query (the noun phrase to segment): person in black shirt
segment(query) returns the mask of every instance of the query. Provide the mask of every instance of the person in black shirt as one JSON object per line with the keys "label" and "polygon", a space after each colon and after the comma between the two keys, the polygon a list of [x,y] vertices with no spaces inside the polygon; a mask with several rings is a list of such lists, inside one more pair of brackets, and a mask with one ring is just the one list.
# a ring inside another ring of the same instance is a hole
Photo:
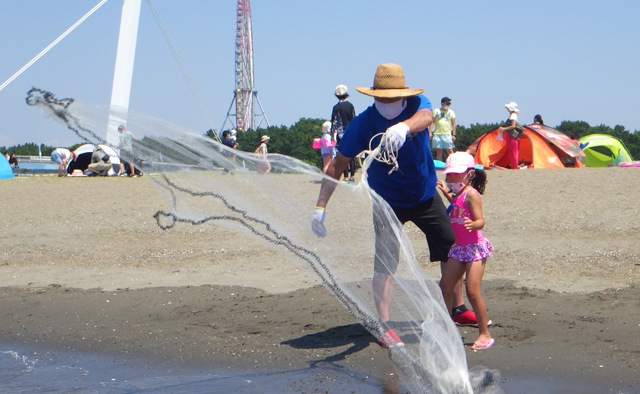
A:
{"label": "person in black shirt", "polygon": [[[339,144],[348,125],[355,116],[355,109],[353,105],[346,100],[349,96],[346,86],[341,84],[335,88],[335,96],[340,100],[333,108],[331,120],[332,126],[331,130],[335,141]],[[356,167],[355,158],[352,158],[348,166],[343,175],[345,183],[353,183]]]}
{"label": "person in black shirt", "polygon": [[[223,132],[222,144],[234,150],[237,146],[237,143],[235,139],[231,138],[231,132],[227,130]],[[222,155],[228,159],[232,162],[235,162],[235,158],[236,158],[235,154],[231,153],[226,150],[222,150]],[[235,170],[235,166],[230,163],[224,163],[223,173],[225,174],[231,172]]]}
{"label": "person in black shirt", "polygon": [[15,153],[13,154],[11,154],[9,161],[11,168],[19,168],[18,163],[18,161]]}
{"label": "person in black shirt", "polygon": [[222,144],[223,144],[233,149],[235,149],[237,145],[237,142],[233,139],[230,136],[230,131],[227,130],[223,132],[223,137]]}

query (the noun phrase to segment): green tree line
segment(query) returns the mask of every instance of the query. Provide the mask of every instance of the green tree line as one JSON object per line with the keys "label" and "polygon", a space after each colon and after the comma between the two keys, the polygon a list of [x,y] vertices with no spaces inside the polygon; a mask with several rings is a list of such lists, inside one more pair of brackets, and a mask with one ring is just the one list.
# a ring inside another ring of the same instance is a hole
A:
{"label": "green tree line", "polygon": [[[313,139],[321,137],[324,119],[301,118],[298,122],[290,127],[284,126],[271,126],[265,129],[251,130],[237,133],[238,150],[252,152],[259,146],[262,135],[267,135],[271,138],[268,144],[269,152],[282,154],[296,158],[311,165],[321,168],[322,162],[320,150],[312,148]],[[621,140],[626,146],[633,158],[640,159],[640,132],[627,130],[623,125],[617,125],[612,128],[606,125],[592,126],[583,121],[562,121],[555,129],[569,136],[574,135],[577,139],[592,134],[608,134]],[[456,150],[465,151],[477,138],[501,125],[500,123],[482,124],[476,123],[469,126],[457,125],[457,131]],[[0,152],[7,152],[22,156],[38,156],[38,145],[34,143],[28,143],[9,147],[0,147]],[[48,156],[57,148],[40,144],[42,155]],[[205,135],[213,137],[214,130],[209,130]],[[82,144],[75,144],[68,149],[75,149]]]}
{"label": "green tree line", "polygon": [[[238,149],[245,151],[252,152],[259,146],[261,135],[267,135],[271,138],[268,144],[269,152],[283,154],[297,158],[307,163],[321,168],[322,162],[320,151],[312,148],[312,139],[321,137],[322,123],[326,120],[303,118],[288,129],[286,126],[272,126],[266,129],[250,130],[238,133]],[[624,126],[618,125],[613,128],[605,125],[591,126],[585,121],[565,121],[553,128],[569,136],[573,135],[578,139],[591,134],[608,134],[620,139],[628,149],[633,158],[640,159],[640,133],[627,130]],[[464,151],[480,136],[504,124],[502,123],[481,124],[477,123],[469,126],[457,125],[456,151]]]}
{"label": "green tree line", "polygon": [[[26,143],[22,145],[17,145],[9,147],[4,146],[0,147],[0,153],[8,152],[11,154],[15,154],[18,156],[39,156],[39,148],[38,144],[34,143]],[[52,152],[57,148],[55,147],[47,146],[41,143],[40,149],[43,156],[50,156]]]}
{"label": "green tree line", "polygon": [[247,152],[254,152],[256,148],[260,145],[261,137],[265,135],[269,136],[268,149],[270,153],[278,153],[296,158],[308,164],[321,168],[322,166],[322,157],[319,149],[313,149],[313,139],[322,137],[322,124],[327,120],[321,119],[302,118],[291,127],[283,126],[271,126],[265,129],[251,130],[244,131],[237,134],[238,149]]}

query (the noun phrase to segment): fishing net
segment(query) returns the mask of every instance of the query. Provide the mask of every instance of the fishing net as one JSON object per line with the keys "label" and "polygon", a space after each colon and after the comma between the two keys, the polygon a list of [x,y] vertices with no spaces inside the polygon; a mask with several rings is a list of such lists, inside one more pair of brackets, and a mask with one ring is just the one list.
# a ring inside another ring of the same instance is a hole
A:
{"label": "fishing net", "polygon": [[[154,213],[159,227],[169,230],[178,223],[206,226],[224,226],[250,237],[257,238],[295,264],[314,273],[356,320],[378,338],[387,329],[394,329],[405,344],[388,349],[390,356],[406,387],[413,392],[456,393],[499,393],[497,372],[480,369],[469,372],[460,335],[445,308],[438,285],[417,263],[411,242],[388,204],[369,187],[365,175],[357,186],[337,182],[327,177],[318,169],[293,158],[277,154],[259,155],[231,149],[211,139],[167,122],[129,111],[126,126],[136,137],[132,153],[137,163],[142,163],[142,171],[154,181],[167,204],[166,210]],[[58,100],[53,94],[35,89],[29,92],[27,102],[66,124],[70,130],[89,143],[106,144],[105,131],[109,116],[109,108],[88,106],[70,99]],[[393,277],[393,289],[389,323],[381,324],[374,300],[381,290],[372,277],[375,257]],[[320,238],[312,231],[311,222],[321,182],[335,182],[335,190],[326,210],[326,236]],[[372,147],[373,152],[365,160],[364,173],[374,158],[395,162],[395,156],[382,157],[379,147]],[[374,223],[385,232],[376,242]],[[285,260],[282,264],[283,271],[296,267]]]}

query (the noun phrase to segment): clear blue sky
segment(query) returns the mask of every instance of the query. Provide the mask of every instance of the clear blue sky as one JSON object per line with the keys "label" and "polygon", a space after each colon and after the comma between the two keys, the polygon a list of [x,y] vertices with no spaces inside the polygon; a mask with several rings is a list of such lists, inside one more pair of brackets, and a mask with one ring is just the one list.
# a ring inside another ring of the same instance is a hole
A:
{"label": "clear blue sky", "polygon": [[[335,0],[313,1],[257,0],[252,2],[255,75],[255,87],[271,124],[291,126],[301,117],[327,118],[336,100],[332,94],[337,83],[347,85],[357,112],[364,110],[373,100],[356,92],[353,86],[371,86],[378,63],[393,62],[403,66],[409,88],[425,88],[425,95],[437,106],[444,95],[452,98],[458,124],[501,122],[508,116],[503,104],[513,100],[519,104],[521,123],[529,123],[538,112],[551,127],[565,120],[582,120],[594,125],[622,125],[631,130],[640,130],[639,25],[640,0],[555,0],[521,1]],[[25,93],[33,86],[54,92],[59,97],[72,97],[93,105],[109,105],[122,1],[111,0],[0,93],[0,147],[30,142],[64,146],[79,142],[72,133],[25,104]],[[221,126],[232,99],[234,79],[235,0],[154,0],[155,6],[217,129]],[[209,127],[177,65],[147,3],[143,0],[130,108],[204,133]],[[99,2],[96,0],[23,0],[2,2],[0,9],[0,80],[1,84]]]}

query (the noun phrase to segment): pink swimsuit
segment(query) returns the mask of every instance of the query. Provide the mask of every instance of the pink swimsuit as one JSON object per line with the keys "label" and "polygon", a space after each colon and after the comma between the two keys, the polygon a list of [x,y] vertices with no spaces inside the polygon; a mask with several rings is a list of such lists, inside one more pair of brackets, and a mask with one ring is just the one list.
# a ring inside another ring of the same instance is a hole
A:
{"label": "pink swimsuit", "polygon": [[451,205],[448,210],[455,238],[455,243],[451,248],[448,257],[464,262],[470,262],[484,259],[490,256],[493,249],[492,245],[483,235],[481,230],[467,230],[465,226],[465,218],[473,219],[470,207],[466,203],[466,196],[471,189],[468,190],[454,198]]}

